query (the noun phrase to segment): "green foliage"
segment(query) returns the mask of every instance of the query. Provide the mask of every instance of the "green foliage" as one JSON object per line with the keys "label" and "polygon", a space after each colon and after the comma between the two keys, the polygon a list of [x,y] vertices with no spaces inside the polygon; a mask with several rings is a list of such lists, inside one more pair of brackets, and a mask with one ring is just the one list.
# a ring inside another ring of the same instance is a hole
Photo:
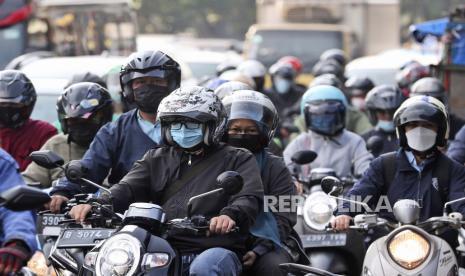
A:
{"label": "green foliage", "polygon": [[138,13],[139,24],[141,33],[169,33],[188,32],[200,37],[217,37],[242,38],[250,25],[255,22],[255,0],[143,0]]}

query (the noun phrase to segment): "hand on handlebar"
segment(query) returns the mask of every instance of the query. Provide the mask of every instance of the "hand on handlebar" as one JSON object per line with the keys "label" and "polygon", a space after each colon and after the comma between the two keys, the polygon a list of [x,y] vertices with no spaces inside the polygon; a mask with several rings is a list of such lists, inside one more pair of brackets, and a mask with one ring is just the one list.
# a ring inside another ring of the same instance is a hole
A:
{"label": "hand on handlebar", "polygon": [[81,204],[74,206],[69,213],[70,217],[74,219],[78,222],[84,222],[87,216],[90,212],[92,209],[92,205],[88,204]]}
{"label": "hand on handlebar", "polygon": [[69,200],[67,197],[59,195],[55,195],[51,196],[51,201],[46,204],[45,205],[44,207],[54,213],[60,213],[62,205]]}
{"label": "hand on handlebar", "polygon": [[352,221],[352,217],[351,217],[347,215],[340,215],[336,217],[331,221],[331,226],[333,230],[339,231],[343,231],[349,229],[350,222]]}
{"label": "hand on handlebar", "polygon": [[219,215],[221,216],[211,218],[210,223],[209,231],[213,234],[226,234],[230,232],[235,228],[236,224],[236,222],[228,216],[226,215]]}

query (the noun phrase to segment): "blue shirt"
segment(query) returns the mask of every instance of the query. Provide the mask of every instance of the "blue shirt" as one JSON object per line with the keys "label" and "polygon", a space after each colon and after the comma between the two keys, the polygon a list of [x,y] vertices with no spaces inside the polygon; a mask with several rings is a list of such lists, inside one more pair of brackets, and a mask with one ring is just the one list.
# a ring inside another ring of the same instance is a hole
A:
{"label": "blue shirt", "polygon": [[410,151],[404,151],[407,158],[407,159],[412,166],[414,168],[419,172],[421,172],[423,170],[424,166],[424,162],[422,162],[418,165],[415,158],[414,154]]}
{"label": "blue shirt", "polygon": [[159,121],[158,121],[154,124],[151,122],[146,120],[141,116],[139,111],[138,110],[137,115],[138,123],[142,131],[154,142],[158,144],[160,143],[161,139],[161,126]]}

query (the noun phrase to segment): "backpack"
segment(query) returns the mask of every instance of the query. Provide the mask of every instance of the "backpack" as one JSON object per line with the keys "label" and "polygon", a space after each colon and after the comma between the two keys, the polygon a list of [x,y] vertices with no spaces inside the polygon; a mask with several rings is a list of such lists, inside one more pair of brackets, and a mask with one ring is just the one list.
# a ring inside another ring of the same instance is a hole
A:
{"label": "backpack", "polygon": [[[446,203],[448,198],[450,177],[451,160],[445,156],[441,154],[435,162],[432,174],[433,179],[435,176],[438,180],[438,191],[440,194],[441,199],[443,203]],[[390,186],[393,181],[396,174],[397,168],[397,152],[391,152],[380,155],[383,169],[383,175],[384,185],[382,191],[382,195],[387,195]]]}

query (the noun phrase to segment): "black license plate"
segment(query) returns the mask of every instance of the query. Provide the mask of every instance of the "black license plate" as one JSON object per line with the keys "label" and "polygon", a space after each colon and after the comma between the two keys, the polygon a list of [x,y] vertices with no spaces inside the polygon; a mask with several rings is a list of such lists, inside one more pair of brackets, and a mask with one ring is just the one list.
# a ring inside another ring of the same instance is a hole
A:
{"label": "black license plate", "polygon": [[59,236],[61,229],[61,225],[58,223],[66,218],[63,214],[40,214],[37,218],[37,233],[46,236]]}
{"label": "black license plate", "polygon": [[346,245],[347,235],[346,233],[325,233],[323,234],[316,234],[300,235],[303,245],[304,248],[321,247],[333,247],[344,246]]}
{"label": "black license plate", "polygon": [[57,248],[59,248],[94,247],[99,241],[104,240],[108,238],[116,231],[115,229],[97,228],[93,228],[91,229],[65,229],[61,234],[57,242]]}

